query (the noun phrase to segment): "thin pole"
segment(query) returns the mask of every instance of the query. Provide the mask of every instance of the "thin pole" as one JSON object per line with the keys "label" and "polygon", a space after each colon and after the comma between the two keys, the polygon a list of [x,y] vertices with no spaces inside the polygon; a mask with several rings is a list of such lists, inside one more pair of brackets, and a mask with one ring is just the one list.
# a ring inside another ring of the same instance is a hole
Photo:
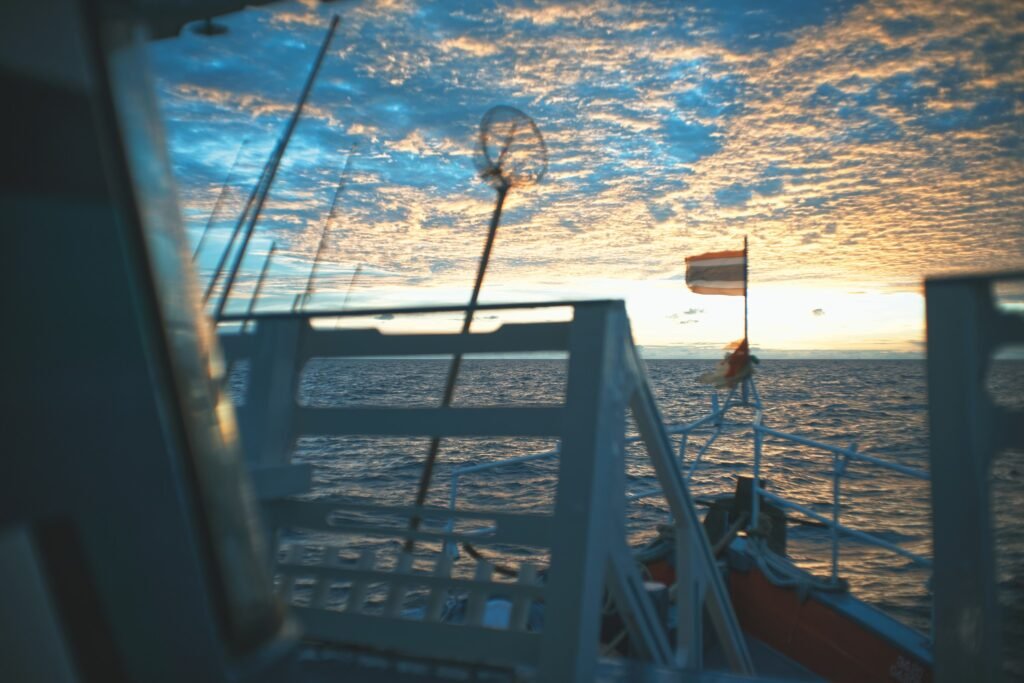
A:
{"label": "thin pole", "polygon": [[215,202],[215,204],[209,216],[206,224],[192,256],[193,263],[195,262],[204,245],[210,231],[214,218],[217,214],[220,208],[230,183],[233,174],[239,162],[243,150],[248,141],[244,139],[238,150]]}
{"label": "thin pole", "polygon": [[213,319],[218,321],[222,315],[254,228],[274,179],[285,150],[297,124],[304,106],[322,63],[339,21],[338,15],[333,15],[327,33],[305,83],[299,99],[281,139],[276,147],[261,181],[255,206],[247,222],[244,235],[227,278],[224,290]]}
{"label": "thin pole", "polygon": [[326,245],[331,223],[334,217],[339,197],[343,189],[349,173],[352,159],[356,145],[352,145],[332,200],[331,206],[323,224],[321,237],[315,257],[302,297],[299,310],[304,310],[311,297],[322,253]]}
{"label": "thin pole", "polygon": [[224,268],[239,234],[246,221],[256,197],[268,171],[269,159],[268,164],[264,166],[256,184],[253,186],[233,229],[228,242],[213,272],[204,293],[204,304],[208,302]]}
{"label": "thin pole", "polygon": [[276,242],[272,242],[262,268],[254,291],[249,303],[247,311],[247,318],[243,324],[243,330],[247,330],[255,308],[256,303],[261,292],[271,261],[276,249]]}
{"label": "thin pole", "polygon": [[744,293],[744,340],[748,340],[748,301],[747,297],[748,285],[748,267],[747,263],[748,259],[748,246],[747,237],[745,234],[744,239],[743,257]]}
{"label": "thin pole", "polygon": [[[344,312],[347,308],[348,302],[354,286],[361,272],[363,263],[358,263],[348,285],[340,310]],[[335,318],[334,329],[338,329],[343,318],[339,316]]]}
{"label": "thin pole", "polygon": [[[501,215],[504,202],[510,186],[506,181],[497,187],[497,202],[492,217],[487,238],[479,266],[471,297],[465,313],[461,334],[469,334],[483,280],[490,257]],[[431,440],[429,451],[420,480],[414,505],[417,509],[424,504],[431,480],[440,444],[440,437],[434,436]],[[454,355],[448,374],[441,407],[450,407],[463,357],[460,351]],[[419,527],[422,519],[415,511],[410,521],[410,528],[414,533]],[[406,539],[404,548],[405,552],[411,552],[415,544],[415,539],[411,536]]]}

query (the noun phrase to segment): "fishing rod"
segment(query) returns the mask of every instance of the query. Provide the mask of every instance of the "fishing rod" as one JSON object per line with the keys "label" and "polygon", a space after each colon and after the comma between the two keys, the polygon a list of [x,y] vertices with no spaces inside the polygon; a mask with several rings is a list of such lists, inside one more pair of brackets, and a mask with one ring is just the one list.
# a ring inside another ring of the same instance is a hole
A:
{"label": "fishing rod", "polygon": [[192,256],[192,261],[195,262],[204,245],[212,226],[214,219],[218,212],[229,187],[232,176],[240,160],[242,152],[247,143],[247,139],[244,139],[239,147],[234,160],[230,168],[213,207],[200,238],[196,246]]}
{"label": "fishing rod", "polygon": [[[340,310],[345,311],[347,307],[351,293],[363,267],[363,263],[358,263],[349,282]],[[339,328],[342,317],[341,316],[335,318],[334,330]]]}
{"label": "fishing rod", "polygon": [[[249,242],[270,188],[273,182],[286,148],[296,127],[305,104],[339,22],[339,15],[333,15],[327,33],[317,55],[303,88],[296,106],[283,134],[265,168],[258,185],[253,209],[246,222],[241,244],[236,252],[235,258],[225,283],[224,290],[213,317],[216,322],[221,318]],[[213,277],[216,279],[219,272]]]}
{"label": "fishing rod", "polygon": [[244,225],[266,176],[268,172],[270,161],[262,168],[259,178],[253,186],[233,229],[230,237],[207,284],[204,294],[204,305],[208,302],[221,275],[238,237]]}
{"label": "fishing rod", "polygon": [[276,240],[271,245],[266,257],[259,276],[252,296],[249,302],[246,315],[247,317],[243,324],[242,328],[243,332],[249,328],[249,324],[253,315],[256,303],[260,295],[272,259],[276,249]]}
{"label": "fishing rod", "polygon": [[334,218],[339,198],[347,180],[351,167],[352,159],[357,145],[353,144],[350,150],[335,192],[332,201],[329,211],[322,227],[321,236],[312,267],[308,277],[304,291],[296,301],[296,308],[303,312],[312,295],[315,280],[322,253],[326,245],[330,227]]}
{"label": "fishing rod", "polygon": [[[476,160],[481,178],[495,189],[497,198],[469,303],[466,309],[461,331],[462,336],[469,333],[472,323],[484,277],[487,269],[506,197],[511,187],[528,185],[540,180],[547,168],[546,147],[540,132],[533,120],[517,109],[506,106],[490,108],[481,121]],[[421,508],[427,497],[440,446],[441,437],[433,436],[417,489],[414,510]],[[450,365],[442,400],[443,409],[451,405],[463,357],[461,350],[454,355]],[[415,510],[410,520],[410,531],[417,531],[421,523],[421,516]],[[411,535],[406,538],[404,550],[411,553],[414,548],[416,539]]]}

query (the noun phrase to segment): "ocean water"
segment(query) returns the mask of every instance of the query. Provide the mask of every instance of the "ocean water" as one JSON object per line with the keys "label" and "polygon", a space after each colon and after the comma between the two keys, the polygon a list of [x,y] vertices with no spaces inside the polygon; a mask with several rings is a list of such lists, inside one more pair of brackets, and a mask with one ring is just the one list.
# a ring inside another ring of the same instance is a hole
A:
{"label": "ocean water", "polygon": [[[927,471],[927,406],[924,361],[900,360],[765,360],[758,368],[756,379],[768,426],[838,446],[854,445],[862,453]],[[294,458],[313,465],[315,496],[340,496],[364,502],[404,505],[412,503],[428,445],[424,438],[301,438]],[[312,362],[304,372],[299,403],[316,406],[438,406],[448,360],[325,360]],[[923,555],[931,555],[930,495],[928,483],[863,463],[851,463],[842,482],[841,522]],[[848,580],[852,592],[925,633],[930,629],[929,571],[883,549],[844,539],[840,550],[840,575]],[[996,516],[999,577],[1009,652],[1024,650],[1024,451],[1004,452],[993,467],[993,507]],[[455,405],[557,405],[565,399],[566,363],[558,360],[467,359],[460,376]],[[459,479],[459,507],[543,512],[552,510],[557,462],[545,459],[464,476]],[[762,475],[773,491],[830,516],[833,460],[830,454],[771,439],[765,443]],[[712,389],[699,383],[697,377],[713,367],[714,361],[656,360],[647,363],[657,401],[667,424],[689,423],[709,411]],[[443,440],[428,503],[447,505],[453,468],[553,449],[552,440],[513,438]],[[738,428],[722,436],[708,450],[693,477],[691,488],[696,497],[732,491],[736,474],[750,475],[753,451],[749,428]],[[824,577],[830,569],[831,536],[825,528],[793,523],[789,527],[789,554],[802,566]],[[1000,403],[1024,407],[1024,362],[996,362],[988,386]],[[631,541],[639,544],[653,537],[657,524],[666,522],[666,506],[656,496],[627,504]],[[657,483],[641,445],[629,446],[626,464],[628,490],[637,491]],[[545,562],[545,557],[510,547],[500,560]],[[689,468],[704,438],[699,431],[690,436],[683,468]],[[397,541],[362,539],[362,543],[397,546]],[[749,420],[752,414],[739,408],[734,419]],[[1018,660],[1011,669],[1024,676]]]}

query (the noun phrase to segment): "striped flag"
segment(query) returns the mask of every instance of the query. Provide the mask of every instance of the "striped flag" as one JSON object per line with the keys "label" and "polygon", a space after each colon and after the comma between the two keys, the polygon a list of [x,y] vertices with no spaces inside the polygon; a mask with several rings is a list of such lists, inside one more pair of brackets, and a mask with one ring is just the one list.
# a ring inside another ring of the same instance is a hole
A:
{"label": "striped flag", "polygon": [[745,296],[746,260],[745,250],[712,252],[686,258],[686,283],[690,290],[696,293],[737,296]]}

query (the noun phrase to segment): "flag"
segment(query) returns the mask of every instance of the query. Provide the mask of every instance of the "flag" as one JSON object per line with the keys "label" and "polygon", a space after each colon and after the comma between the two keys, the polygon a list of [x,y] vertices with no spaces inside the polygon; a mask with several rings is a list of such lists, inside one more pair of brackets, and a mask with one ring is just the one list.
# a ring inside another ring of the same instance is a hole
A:
{"label": "flag", "polygon": [[690,290],[699,294],[712,294],[738,296],[745,296],[745,282],[746,258],[744,250],[712,252],[686,258],[686,283]]}

